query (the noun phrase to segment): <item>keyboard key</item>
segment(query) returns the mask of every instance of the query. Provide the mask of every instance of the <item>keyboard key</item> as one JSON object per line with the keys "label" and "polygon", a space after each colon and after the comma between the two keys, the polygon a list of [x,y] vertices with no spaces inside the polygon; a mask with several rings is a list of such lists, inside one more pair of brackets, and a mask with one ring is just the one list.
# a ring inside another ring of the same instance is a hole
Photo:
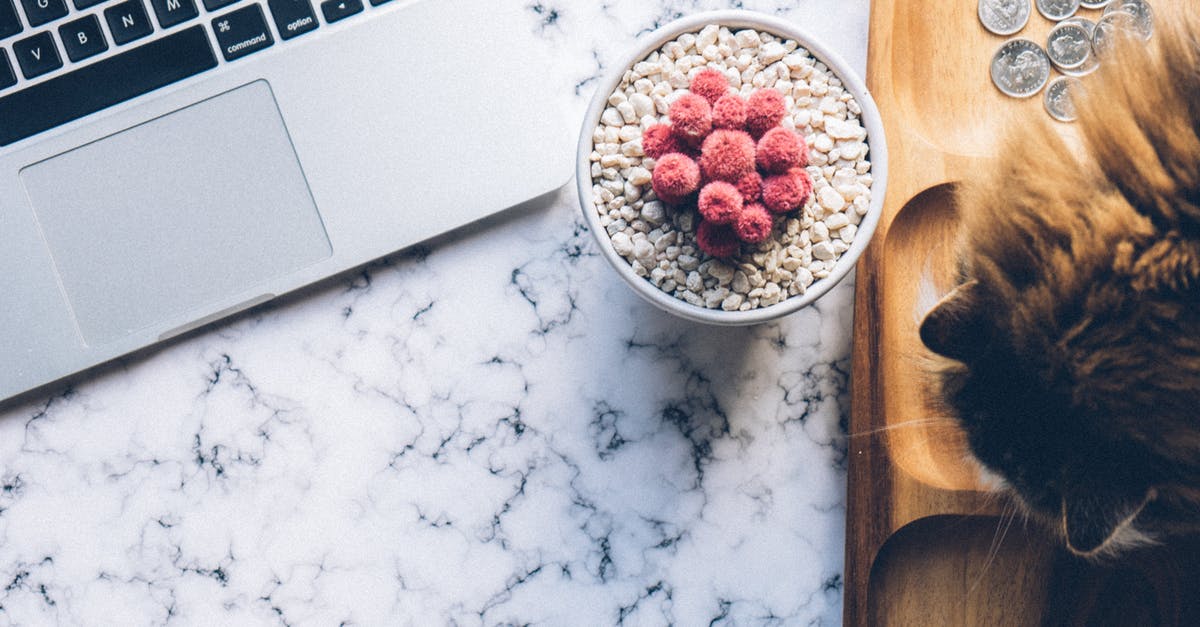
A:
{"label": "keyboard key", "polygon": [[281,38],[287,40],[316,29],[319,25],[314,11],[309,0],[268,0],[268,5],[271,12]]}
{"label": "keyboard key", "polygon": [[79,10],[83,10],[102,3],[107,0],[73,0],[75,7]]}
{"label": "keyboard key", "polygon": [[379,6],[386,3],[393,1],[391,0],[370,0],[370,4],[373,6]]}
{"label": "keyboard key", "polygon": [[50,32],[45,31],[24,39],[16,41],[13,45],[13,51],[25,77],[31,79],[62,67],[62,62]]}
{"label": "keyboard key", "polygon": [[96,15],[89,15],[83,18],[69,22],[59,27],[59,34],[68,57],[73,62],[77,62],[105,51],[109,48]]}
{"label": "keyboard key", "polygon": [[175,82],[182,80],[217,66],[217,61],[203,26],[197,25],[156,40],[0,98],[0,146],[5,146]]}
{"label": "keyboard key", "polygon": [[0,0],[0,39],[6,38],[22,31],[23,27],[12,0]]}
{"label": "keyboard key", "polygon": [[26,15],[31,27],[36,27],[54,20],[65,16],[68,10],[64,0],[22,0]]}
{"label": "keyboard key", "polygon": [[257,4],[253,4],[224,15],[213,20],[213,29],[216,34],[218,45],[227,61],[232,61],[271,46],[275,42],[267,26],[261,7]]}
{"label": "keyboard key", "polygon": [[211,12],[237,2],[239,0],[204,0],[203,3],[206,9]]}
{"label": "keyboard key", "polygon": [[0,49],[0,89],[4,89],[16,84],[17,78],[6,53],[3,49]]}
{"label": "keyboard key", "polygon": [[363,11],[363,5],[361,0],[327,0],[321,4],[321,9],[327,23],[332,23]]}
{"label": "keyboard key", "polygon": [[141,0],[128,0],[104,10],[104,14],[114,41],[119,46],[151,34],[154,30]]}
{"label": "keyboard key", "polygon": [[157,17],[160,26],[165,29],[183,22],[198,17],[198,10],[194,0],[150,0]]}

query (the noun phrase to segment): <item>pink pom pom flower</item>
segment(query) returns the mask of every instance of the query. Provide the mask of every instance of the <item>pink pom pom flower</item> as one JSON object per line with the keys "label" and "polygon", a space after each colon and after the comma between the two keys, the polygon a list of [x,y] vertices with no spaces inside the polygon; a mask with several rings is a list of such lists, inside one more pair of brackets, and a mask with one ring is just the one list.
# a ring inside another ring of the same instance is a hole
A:
{"label": "pink pom pom flower", "polygon": [[704,98],[710,105],[714,104],[729,91],[729,82],[725,75],[719,71],[711,68],[707,68],[697,74],[690,83],[691,92]]}
{"label": "pink pom pom flower", "polygon": [[757,171],[751,171],[742,176],[737,182],[736,187],[741,194],[745,203],[749,203],[758,202],[761,198],[763,180]]}
{"label": "pink pom pom flower", "polygon": [[743,131],[727,130],[722,129],[714,131],[704,140],[700,160],[701,171],[708,180],[721,180],[729,182],[736,182],[745,174],[754,170],[754,143],[750,136]]}
{"label": "pink pom pom flower", "polygon": [[698,247],[707,254],[714,257],[730,257],[736,255],[740,250],[740,242],[732,227],[728,225],[715,224],[702,220],[696,227],[696,239]]}
{"label": "pink pom pom flower", "polygon": [[747,116],[746,101],[736,94],[727,94],[718,99],[713,105],[712,110],[713,127],[721,129],[744,130],[746,123]]}
{"label": "pink pom pom flower", "polygon": [[772,215],[760,204],[754,203],[745,206],[733,226],[736,234],[744,243],[757,244],[767,240],[770,236],[773,228],[774,222]]}
{"label": "pink pom pom flower", "polygon": [[654,159],[658,159],[666,154],[674,152],[681,152],[682,148],[672,133],[670,126],[665,124],[655,124],[644,131],[642,135],[642,147],[645,154]]}
{"label": "pink pom pom flower", "polygon": [[758,138],[772,128],[778,125],[786,113],[786,103],[783,96],[777,91],[771,88],[757,90],[751,94],[747,102],[747,115],[746,128],[754,138]]}
{"label": "pink pom pom flower", "polygon": [[681,211],[697,211],[696,244],[706,254],[718,258],[738,255],[741,243],[759,244],[769,239],[775,226],[775,216],[800,210],[812,196],[812,181],[805,167],[808,163],[808,147],[802,135],[779,125],[786,114],[786,99],[775,89],[759,89],[744,101],[730,86],[723,72],[704,68],[693,77],[689,90],[673,103],[669,112],[670,124],[655,124],[642,133],[642,149],[648,157],[656,160],[650,182],[659,199]]}
{"label": "pink pom pom flower", "polygon": [[659,159],[653,171],[651,183],[654,190],[660,199],[669,204],[677,204],[698,189],[700,180],[699,168],[693,160],[685,155],[678,153],[669,153]]}
{"label": "pink pom pom flower", "polygon": [[789,172],[794,178],[802,193],[802,199],[800,204],[802,206],[807,203],[813,192],[813,182],[807,170],[802,167],[790,169]]}
{"label": "pink pom pom flower", "polygon": [[794,167],[802,167],[806,165],[807,159],[807,147],[803,139],[795,132],[780,126],[770,129],[759,139],[756,150],[756,161],[759,168],[770,174],[777,174],[785,172]]}
{"label": "pink pom pom flower", "polygon": [[680,140],[691,145],[698,145],[712,129],[711,107],[706,99],[696,94],[686,93],[676,100],[670,107],[669,114],[673,133]]}
{"label": "pink pom pom flower", "polygon": [[763,183],[762,194],[763,204],[774,213],[781,214],[787,213],[802,207],[812,193],[812,183],[807,172],[800,168],[793,168],[786,173],[769,176]]}
{"label": "pink pom pom flower", "polygon": [[705,221],[717,224],[732,224],[737,220],[743,209],[743,200],[742,196],[733,185],[722,181],[715,181],[703,187],[699,195],[698,210]]}

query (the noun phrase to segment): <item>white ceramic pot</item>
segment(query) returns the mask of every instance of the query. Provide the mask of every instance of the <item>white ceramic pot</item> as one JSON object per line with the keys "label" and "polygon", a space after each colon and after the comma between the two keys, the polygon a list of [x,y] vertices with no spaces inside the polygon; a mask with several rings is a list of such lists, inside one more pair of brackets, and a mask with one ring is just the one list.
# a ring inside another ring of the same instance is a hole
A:
{"label": "white ceramic pot", "polygon": [[[750,11],[733,10],[701,13],[671,22],[641,39],[638,47],[622,63],[615,66],[600,82],[584,120],[578,146],[576,176],[581,206],[585,219],[603,254],[621,277],[641,296],[662,310],[698,322],[721,325],[752,325],[779,318],[811,304],[829,291],[849,273],[871,239],[879,219],[887,182],[887,147],[879,112],[861,77],[825,45],[786,20]],[[683,33],[697,32],[709,23],[724,26],[734,31],[749,28],[794,40],[837,75],[862,109],[861,120],[867,131],[873,180],[870,209],[861,222],[852,245],[841,255],[829,276],[813,283],[803,295],[794,296],[774,305],[751,310],[730,312],[696,306],[664,292],[648,280],[636,275],[628,261],[617,254],[593,204],[590,154],[593,150],[593,134],[607,105],[607,101],[629,68]]]}

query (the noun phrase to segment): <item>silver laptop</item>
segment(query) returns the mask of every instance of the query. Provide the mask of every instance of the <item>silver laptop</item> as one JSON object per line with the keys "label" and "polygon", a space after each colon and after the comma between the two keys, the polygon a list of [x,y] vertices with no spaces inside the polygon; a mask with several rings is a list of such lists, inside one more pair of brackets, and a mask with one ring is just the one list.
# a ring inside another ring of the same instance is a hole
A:
{"label": "silver laptop", "polygon": [[567,182],[573,169],[572,136],[541,59],[529,46],[539,18],[518,1],[464,0],[0,0],[0,386],[2,400],[225,316],[554,189]]}

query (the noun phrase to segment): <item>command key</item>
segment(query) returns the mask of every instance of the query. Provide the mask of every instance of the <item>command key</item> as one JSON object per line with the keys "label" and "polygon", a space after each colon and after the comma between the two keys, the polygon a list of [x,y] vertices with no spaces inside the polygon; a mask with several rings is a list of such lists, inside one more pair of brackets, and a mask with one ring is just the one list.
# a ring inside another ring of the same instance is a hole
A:
{"label": "command key", "polygon": [[268,27],[261,7],[256,3],[211,20],[221,52],[227,61],[232,61],[273,45],[274,41]]}

